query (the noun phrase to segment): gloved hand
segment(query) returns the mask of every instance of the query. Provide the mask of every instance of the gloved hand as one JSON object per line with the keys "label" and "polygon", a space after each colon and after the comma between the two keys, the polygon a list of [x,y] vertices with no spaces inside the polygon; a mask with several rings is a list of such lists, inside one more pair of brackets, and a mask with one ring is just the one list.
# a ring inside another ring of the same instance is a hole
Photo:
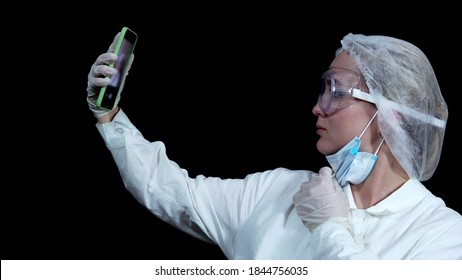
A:
{"label": "gloved hand", "polygon": [[[106,86],[110,83],[110,78],[118,72],[114,67],[109,67],[110,64],[116,61],[117,57],[118,56],[114,54],[115,46],[120,35],[120,31],[115,37],[113,42],[110,46],[107,52],[100,55],[91,67],[90,72],[88,75],[87,94],[87,101],[90,109],[93,113],[96,118],[100,118],[112,111],[107,109],[97,107],[96,103],[100,89],[101,87]],[[121,91],[124,85],[125,79],[132,64],[134,59],[134,54],[132,54],[128,66],[126,73],[122,78]],[[119,95],[116,100],[114,108],[116,107],[120,99]]]}
{"label": "gloved hand", "polygon": [[327,167],[322,167],[319,172],[319,174],[313,173],[310,177],[309,181],[302,183],[300,189],[293,197],[293,202],[299,216],[307,227],[312,232],[320,225],[328,221],[340,223],[350,230],[351,230],[351,226],[349,218],[349,203],[346,194],[343,192],[336,179],[332,174],[331,168]]}

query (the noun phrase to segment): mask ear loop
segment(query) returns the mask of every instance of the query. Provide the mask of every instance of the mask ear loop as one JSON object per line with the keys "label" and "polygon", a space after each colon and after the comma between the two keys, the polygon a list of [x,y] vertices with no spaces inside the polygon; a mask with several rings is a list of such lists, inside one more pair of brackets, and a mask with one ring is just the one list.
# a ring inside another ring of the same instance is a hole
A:
{"label": "mask ear loop", "polygon": [[377,115],[378,113],[378,109],[373,116],[367,124],[361,133],[358,137],[359,138],[361,138],[364,133],[366,130],[370,125]]}
{"label": "mask ear loop", "polygon": [[381,139],[382,139],[380,144],[378,148],[376,150],[374,154],[376,157],[378,153],[382,146],[384,142],[384,139],[381,135]]}
{"label": "mask ear loop", "polygon": [[[361,138],[364,133],[369,126],[375,118],[377,116],[378,112],[378,110],[377,110],[371,119],[366,126],[362,132],[359,136],[358,138]],[[384,142],[384,140],[383,136],[380,135],[381,139],[382,139],[380,144],[378,148],[376,150],[374,154],[376,157],[378,153]]]}
{"label": "mask ear loop", "polygon": [[379,136],[381,140],[381,143],[380,143],[378,148],[376,150],[374,154],[374,155],[378,156],[377,155],[383,144],[385,140],[383,136],[379,130],[378,134],[378,138]]}

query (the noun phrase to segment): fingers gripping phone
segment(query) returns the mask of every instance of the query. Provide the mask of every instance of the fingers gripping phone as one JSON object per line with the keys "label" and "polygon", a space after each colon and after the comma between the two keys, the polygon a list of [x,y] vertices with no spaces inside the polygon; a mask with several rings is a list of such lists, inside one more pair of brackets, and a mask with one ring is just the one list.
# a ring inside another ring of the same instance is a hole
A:
{"label": "fingers gripping phone", "polygon": [[101,88],[98,97],[96,104],[98,107],[111,110],[115,107],[116,102],[118,99],[122,89],[122,85],[125,75],[128,70],[129,63],[135,47],[137,41],[138,35],[133,31],[127,27],[123,27],[120,34],[115,47],[114,52],[118,57],[116,61],[108,66],[116,68],[118,72],[112,76],[110,82],[107,86]]}

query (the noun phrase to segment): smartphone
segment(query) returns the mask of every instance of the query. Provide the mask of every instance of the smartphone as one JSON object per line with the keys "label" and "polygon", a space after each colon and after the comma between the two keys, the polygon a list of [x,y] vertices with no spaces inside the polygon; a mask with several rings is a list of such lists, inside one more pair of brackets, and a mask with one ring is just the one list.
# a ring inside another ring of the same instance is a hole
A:
{"label": "smartphone", "polygon": [[125,75],[128,70],[128,66],[136,44],[138,37],[136,33],[127,27],[123,27],[115,47],[114,52],[118,57],[116,61],[108,66],[116,68],[118,72],[112,76],[110,83],[106,86],[101,88],[96,103],[98,107],[110,110],[112,110],[115,106],[116,101],[121,92],[122,88],[121,88],[123,79]]}

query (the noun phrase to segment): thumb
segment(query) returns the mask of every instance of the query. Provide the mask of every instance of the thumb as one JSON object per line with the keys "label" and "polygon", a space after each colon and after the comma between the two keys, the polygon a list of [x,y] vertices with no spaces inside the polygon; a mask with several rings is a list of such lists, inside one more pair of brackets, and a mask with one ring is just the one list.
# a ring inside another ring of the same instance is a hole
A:
{"label": "thumb", "polygon": [[320,176],[325,177],[331,177],[333,173],[331,168],[326,166],[324,167],[322,167],[319,171]]}
{"label": "thumb", "polygon": [[113,53],[116,47],[118,39],[120,35],[120,32],[118,32],[114,38],[114,40],[110,46],[108,50],[109,53]]}

